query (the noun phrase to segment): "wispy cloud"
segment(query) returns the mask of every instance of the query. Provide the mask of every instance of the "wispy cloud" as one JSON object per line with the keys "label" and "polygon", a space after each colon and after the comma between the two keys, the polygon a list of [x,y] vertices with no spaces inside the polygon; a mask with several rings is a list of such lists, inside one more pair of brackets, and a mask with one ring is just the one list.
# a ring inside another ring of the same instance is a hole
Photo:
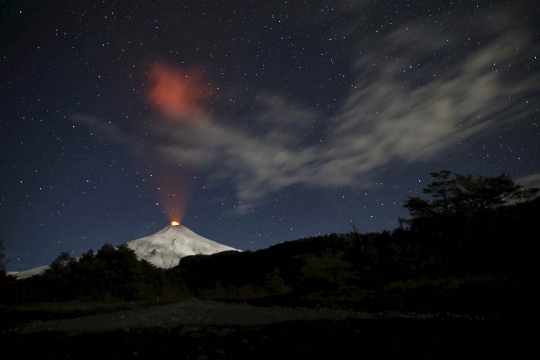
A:
{"label": "wispy cloud", "polygon": [[[453,149],[462,141],[497,131],[511,123],[513,119],[529,115],[536,111],[523,99],[529,94],[539,91],[540,77],[513,76],[537,48],[529,35],[509,29],[499,35],[493,35],[490,42],[480,46],[467,44],[467,39],[446,33],[439,25],[436,30],[408,24],[384,36],[375,47],[358,41],[357,49],[370,48],[370,53],[360,52],[354,67],[359,74],[356,83],[336,113],[325,120],[334,125],[324,134],[317,133],[313,127],[314,120],[321,119],[322,115],[277,95],[265,92],[256,94],[250,115],[252,126],[242,128],[213,120],[163,123],[161,137],[167,140],[156,144],[154,148],[170,161],[208,168],[214,181],[229,180],[235,185],[237,198],[243,202],[240,211],[260,202],[270,194],[295,184],[313,187],[343,186],[354,187],[361,185],[393,163],[410,164]],[[74,119],[118,137],[108,126],[79,118]]]}

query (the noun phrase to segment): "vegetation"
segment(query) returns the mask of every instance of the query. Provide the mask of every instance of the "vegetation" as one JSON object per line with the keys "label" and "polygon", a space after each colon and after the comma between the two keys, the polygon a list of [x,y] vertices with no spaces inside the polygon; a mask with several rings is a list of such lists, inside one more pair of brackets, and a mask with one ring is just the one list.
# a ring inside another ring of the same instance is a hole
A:
{"label": "vegetation", "polygon": [[[253,252],[223,252],[209,256],[197,255],[183,258],[178,267],[168,270],[158,269],[145,261],[139,261],[126,244],[116,248],[106,243],[96,254],[91,249],[77,260],[62,252],[44,274],[12,283],[2,301],[13,303],[29,302],[92,301],[110,299],[126,301],[156,299],[176,299],[190,295],[212,298],[248,300],[261,303],[342,306],[376,310],[447,311],[475,314],[500,314],[511,305],[518,306],[531,290],[535,248],[532,239],[535,230],[534,225],[540,211],[539,188],[523,189],[504,174],[496,177],[475,177],[456,174],[444,170],[430,174],[434,180],[422,192],[431,198],[410,197],[404,201],[411,218],[399,220],[401,226],[391,231],[361,234],[352,222],[352,232],[344,234],[332,234],[283,243]],[[515,303],[506,303],[510,291]]]}
{"label": "vegetation", "polygon": [[11,295],[3,300],[12,303],[57,302],[76,301],[91,302],[104,300],[113,301],[150,301],[174,299],[185,297],[187,292],[182,280],[174,276],[169,277],[166,270],[158,268],[144,260],[138,260],[134,252],[124,244],[117,247],[105,243],[102,248],[95,254],[92,249],[85,253],[78,259],[72,258],[69,252],[62,252],[52,263],[45,272],[27,279],[20,280],[13,284]]}
{"label": "vegetation", "polygon": [[431,195],[434,199],[430,202],[419,197],[409,197],[405,203],[405,207],[409,210],[412,217],[408,222],[414,221],[418,222],[426,218],[430,219],[451,216],[458,216],[470,218],[489,215],[494,215],[499,207],[511,201],[529,201],[535,198],[539,189],[535,188],[523,190],[521,185],[516,185],[505,173],[495,177],[481,177],[473,178],[472,175],[466,175],[454,174],[446,170],[429,174],[436,180],[423,189],[423,193]]}
{"label": "vegetation", "polygon": [[4,262],[5,254],[3,243],[3,240],[0,239],[0,277],[5,277],[6,275],[5,267],[6,263]]}
{"label": "vegetation", "polygon": [[[230,299],[237,298],[266,303],[341,306],[378,310],[447,311],[499,314],[510,307],[498,299],[508,299],[505,293],[511,290],[518,308],[531,287],[534,262],[534,244],[531,240],[537,215],[540,211],[539,188],[523,189],[505,175],[490,178],[459,175],[444,170],[431,174],[434,180],[422,192],[431,198],[410,197],[404,202],[411,218],[401,220],[401,227],[389,232],[361,234],[352,222],[352,232],[345,234],[333,234],[283,243],[253,252],[238,253],[234,252],[184,258],[179,265],[187,286],[195,295]],[[269,287],[269,282],[279,285]]]}

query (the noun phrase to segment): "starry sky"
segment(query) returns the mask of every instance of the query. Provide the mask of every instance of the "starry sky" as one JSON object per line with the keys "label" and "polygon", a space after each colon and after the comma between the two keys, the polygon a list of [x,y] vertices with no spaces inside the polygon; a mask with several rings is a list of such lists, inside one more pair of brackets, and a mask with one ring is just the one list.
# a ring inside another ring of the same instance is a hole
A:
{"label": "starry sky", "polygon": [[1,1],[0,26],[0,234],[10,261],[6,270],[17,271],[51,263],[63,250],[77,255],[108,243],[115,245],[155,233],[176,219],[203,237],[243,250],[254,250],[284,241],[323,234],[349,232],[353,221],[361,232],[391,230],[398,226],[397,216],[408,216],[403,204],[408,196],[418,196],[430,180],[429,173],[445,169],[458,173],[489,176],[505,173],[526,187],[540,184],[540,9],[530,1],[206,1],[42,1]]}

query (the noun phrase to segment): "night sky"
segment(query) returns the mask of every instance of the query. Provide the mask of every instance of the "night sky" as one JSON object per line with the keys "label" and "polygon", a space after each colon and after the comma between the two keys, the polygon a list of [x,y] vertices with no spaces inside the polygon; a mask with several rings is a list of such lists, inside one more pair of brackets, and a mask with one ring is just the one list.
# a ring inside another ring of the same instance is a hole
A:
{"label": "night sky", "polygon": [[51,263],[63,250],[78,256],[107,242],[116,245],[155,233],[176,219],[203,237],[243,250],[264,248],[279,242],[317,235],[350,232],[352,219],[361,232],[391,230],[398,226],[397,217],[408,215],[402,205],[408,196],[418,196],[430,180],[429,173],[444,169],[463,174],[494,176],[504,172],[527,187],[540,184],[540,9],[534,1],[146,1],[1,1],[0,34],[0,234],[10,261],[6,270],[17,271]]}

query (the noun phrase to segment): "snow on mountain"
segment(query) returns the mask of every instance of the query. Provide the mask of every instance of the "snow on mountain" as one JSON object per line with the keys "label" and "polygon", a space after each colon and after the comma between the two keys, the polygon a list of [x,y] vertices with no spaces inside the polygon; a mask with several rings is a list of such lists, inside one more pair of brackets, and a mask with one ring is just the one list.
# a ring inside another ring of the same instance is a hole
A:
{"label": "snow on mountain", "polygon": [[12,275],[19,279],[22,279],[30,277],[34,275],[36,275],[40,274],[50,267],[48,265],[44,265],[44,266],[37,267],[29,270],[26,270],[18,272],[7,272],[7,274]]}
{"label": "snow on mountain", "polygon": [[157,267],[164,268],[170,268],[178,265],[180,259],[189,255],[203,254],[208,255],[224,251],[232,250],[241,251],[228,246],[223,245],[198,235],[183,225],[168,226],[162,230],[152,235],[128,242],[128,247],[134,251],[138,258],[146,260]]}
{"label": "snow on mountain", "polygon": [[[228,250],[242,251],[219,243],[218,243],[203,237],[195,233],[183,225],[170,225],[152,235],[127,242],[128,247],[134,251],[138,259],[144,259],[157,267],[167,269],[178,265],[180,259],[186,256],[200,254],[208,255]],[[50,266],[41,266],[36,268],[19,272],[10,273],[19,279],[27,278],[44,272]]]}

